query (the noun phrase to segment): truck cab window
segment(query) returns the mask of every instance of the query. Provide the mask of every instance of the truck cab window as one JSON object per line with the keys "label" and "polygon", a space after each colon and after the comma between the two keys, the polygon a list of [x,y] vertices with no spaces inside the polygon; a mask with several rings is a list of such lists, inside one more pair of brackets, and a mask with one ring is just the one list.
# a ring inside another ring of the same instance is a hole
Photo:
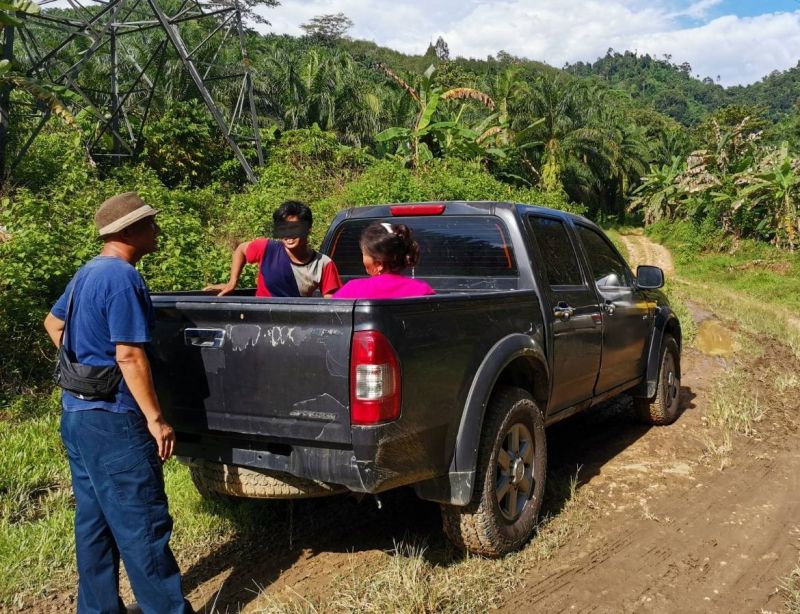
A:
{"label": "truck cab window", "polygon": [[[381,221],[404,224],[409,227],[420,247],[420,260],[414,271],[414,276],[425,277],[447,276],[458,277],[517,277],[518,271],[507,228],[499,218],[492,216],[445,216],[439,217],[415,216],[387,218]],[[377,218],[346,220],[334,232],[334,238],[328,254],[335,262],[342,276],[365,276],[359,243],[362,230]]]}
{"label": "truck cab window", "polygon": [[576,224],[577,232],[582,243],[596,284],[598,288],[615,287],[629,287],[633,286],[630,272],[627,266],[610,245],[599,233],[590,228]]}
{"label": "truck cab window", "polygon": [[562,221],[556,219],[536,216],[528,216],[530,227],[538,245],[543,260],[548,283],[551,287],[558,286],[583,286],[584,282],[574,248]]}

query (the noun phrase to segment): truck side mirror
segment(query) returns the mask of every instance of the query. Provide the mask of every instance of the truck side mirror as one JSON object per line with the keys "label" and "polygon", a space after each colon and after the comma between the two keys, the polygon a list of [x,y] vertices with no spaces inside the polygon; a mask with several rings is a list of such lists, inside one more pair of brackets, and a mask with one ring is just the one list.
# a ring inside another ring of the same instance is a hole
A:
{"label": "truck side mirror", "polygon": [[647,290],[658,289],[664,286],[664,274],[661,268],[655,266],[643,265],[637,266],[636,281],[637,288]]}

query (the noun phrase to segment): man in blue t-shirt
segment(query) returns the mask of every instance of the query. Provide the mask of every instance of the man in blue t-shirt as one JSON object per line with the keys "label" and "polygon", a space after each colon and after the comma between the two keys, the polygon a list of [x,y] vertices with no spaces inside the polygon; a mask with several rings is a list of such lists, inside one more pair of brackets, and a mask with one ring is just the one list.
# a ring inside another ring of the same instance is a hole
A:
{"label": "man in blue t-shirt", "polygon": [[133,191],[110,198],[101,205],[94,218],[104,245],[101,253],[79,269],[45,320],[44,326],[57,348],[63,344],[68,361],[82,365],[118,368],[123,378],[112,395],[98,399],[63,390],[61,433],[69,460],[76,503],[75,534],[79,576],[78,612],[117,613],[126,609],[119,595],[119,567],[121,555],[134,593],[143,613],[182,613],[193,612],[182,591],[180,572],[169,546],[172,527],[163,480],[162,463],[172,455],[175,439],[173,428],[165,421],[154,389],[146,349],[155,317],[146,284],[134,266],[144,255],[156,251],[160,230],[154,219],[156,212]]}

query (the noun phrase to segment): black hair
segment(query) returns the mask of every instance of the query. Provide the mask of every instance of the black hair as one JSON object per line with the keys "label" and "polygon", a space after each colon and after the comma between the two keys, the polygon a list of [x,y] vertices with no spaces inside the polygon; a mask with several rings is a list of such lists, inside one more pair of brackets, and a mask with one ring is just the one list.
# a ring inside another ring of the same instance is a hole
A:
{"label": "black hair", "polygon": [[313,215],[309,206],[302,202],[293,200],[289,200],[282,203],[273,213],[273,223],[276,224],[285,221],[288,216],[297,216],[298,221],[305,222],[311,227],[313,223]]}
{"label": "black hair", "polygon": [[369,225],[362,233],[360,240],[360,248],[376,261],[381,262],[389,272],[397,272],[409,267],[415,266],[419,260],[419,247],[417,242],[413,240],[411,231],[407,226],[400,224],[392,224],[375,222]]}

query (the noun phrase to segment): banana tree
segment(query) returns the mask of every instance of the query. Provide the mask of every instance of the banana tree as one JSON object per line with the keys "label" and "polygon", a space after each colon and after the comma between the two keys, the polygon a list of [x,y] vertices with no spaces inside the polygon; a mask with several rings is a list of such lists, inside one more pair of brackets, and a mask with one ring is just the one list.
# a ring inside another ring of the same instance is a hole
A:
{"label": "banana tree", "polygon": [[741,204],[748,208],[764,208],[772,221],[770,230],[774,233],[774,240],[778,246],[786,246],[792,251],[796,248],[797,235],[800,231],[800,217],[798,217],[798,202],[800,198],[800,159],[795,158],[790,154],[787,142],[783,142],[782,146],[767,156],[753,169],[737,174],[737,185],[741,186],[738,196]]}
{"label": "banana tree", "polygon": [[643,211],[645,223],[650,224],[661,219],[673,219],[679,201],[682,197],[682,192],[678,185],[678,179],[684,169],[684,162],[676,155],[670,164],[659,167],[653,166],[648,174],[642,177],[642,184],[634,191],[634,195],[628,207],[628,212]]}
{"label": "banana tree", "polygon": [[435,142],[443,148],[453,144],[456,139],[461,143],[468,141],[474,142],[481,134],[461,125],[460,120],[463,110],[459,111],[454,119],[439,121],[433,121],[441,101],[470,100],[477,101],[493,112],[495,108],[494,102],[488,94],[472,88],[454,88],[444,91],[433,83],[434,65],[430,66],[421,77],[417,88],[412,86],[383,64],[378,64],[384,73],[405,91],[417,107],[417,113],[413,124],[410,128],[401,126],[388,128],[376,136],[377,142],[398,142],[398,151],[415,169],[434,157],[434,153],[429,146]]}

